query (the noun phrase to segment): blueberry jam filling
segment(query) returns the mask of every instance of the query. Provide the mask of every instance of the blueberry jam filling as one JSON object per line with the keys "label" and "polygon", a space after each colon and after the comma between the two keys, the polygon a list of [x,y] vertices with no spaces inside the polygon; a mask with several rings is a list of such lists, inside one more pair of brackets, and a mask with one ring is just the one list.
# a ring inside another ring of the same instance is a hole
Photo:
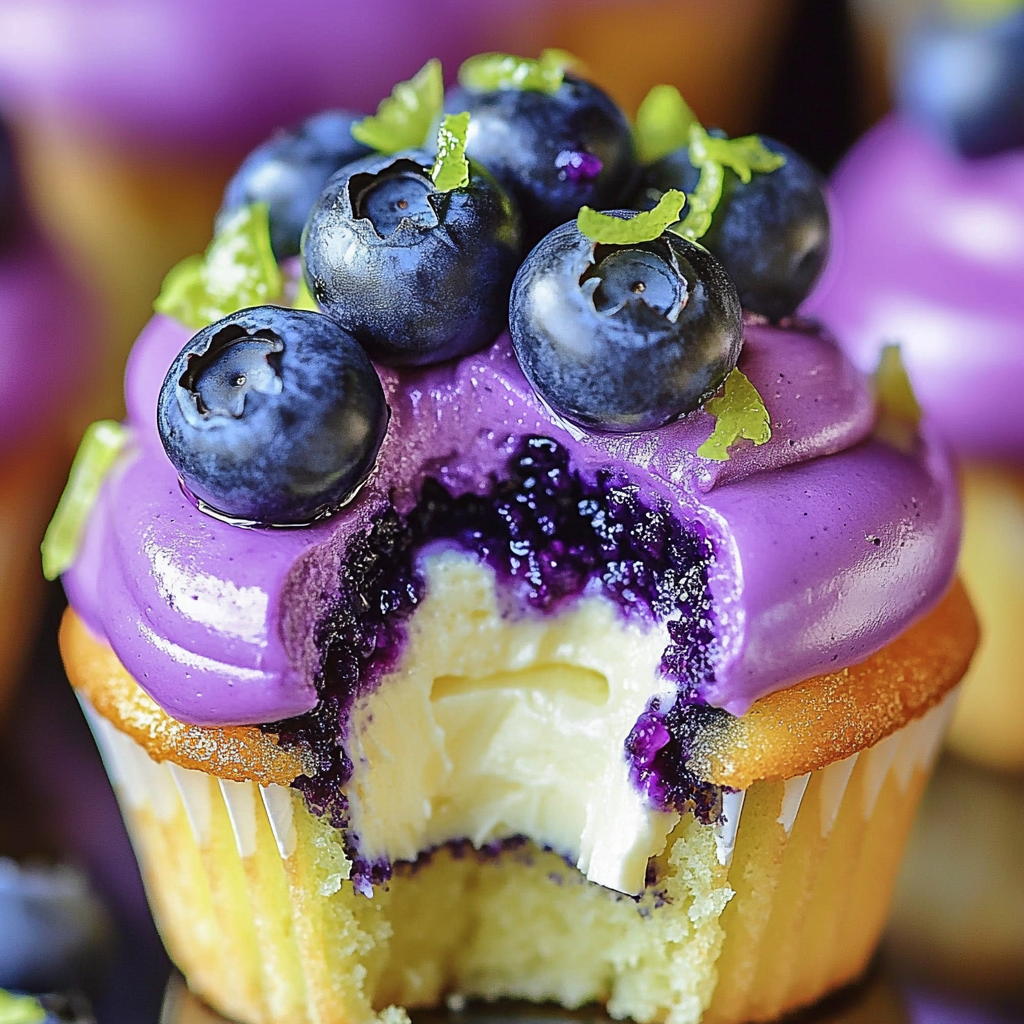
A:
{"label": "blueberry jam filling", "polygon": [[[425,583],[416,566],[417,553],[430,542],[449,541],[480,556],[529,608],[546,612],[596,586],[619,605],[624,615],[669,619],[670,644],[662,655],[661,672],[679,690],[672,707],[663,709],[655,697],[625,746],[636,784],[661,809],[693,810],[705,822],[719,814],[718,790],[689,773],[684,765],[697,728],[726,712],[704,706],[698,695],[701,685],[712,678],[716,647],[707,577],[713,547],[698,525],[681,523],[666,507],[645,505],[635,484],[604,470],[590,483],[571,467],[567,450],[547,437],[525,438],[509,462],[505,479],[493,479],[486,493],[454,496],[435,478],[425,479],[418,504],[404,517],[391,508],[380,514],[365,533],[351,541],[338,583],[337,597],[317,632],[323,667],[316,681],[320,703],[304,715],[262,727],[286,747],[305,746],[317,754],[320,770],[314,778],[299,776],[294,783],[313,811],[341,829],[348,821],[342,790],[354,770],[345,748],[347,722],[353,701],[371,691],[398,661],[405,642],[405,623],[424,596]],[[359,862],[357,850],[348,851],[369,885],[388,876],[389,866]]]}

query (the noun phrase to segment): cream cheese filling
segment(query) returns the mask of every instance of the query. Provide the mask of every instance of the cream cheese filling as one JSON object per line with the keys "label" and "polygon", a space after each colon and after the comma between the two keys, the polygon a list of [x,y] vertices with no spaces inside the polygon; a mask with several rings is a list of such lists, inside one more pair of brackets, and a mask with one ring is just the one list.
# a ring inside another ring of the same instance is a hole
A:
{"label": "cream cheese filling", "polygon": [[623,743],[653,694],[671,692],[657,670],[668,639],[666,627],[626,620],[614,604],[602,596],[584,596],[552,614],[503,615],[494,572],[473,554],[448,549],[423,556],[420,566],[426,580],[425,597],[409,622],[407,646],[397,667],[353,707],[346,746],[354,767],[347,789],[351,831],[361,856],[370,861],[414,861],[419,854],[451,840],[467,839],[477,848],[513,836],[526,836],[572,860],[589,881],[632,895],[643,891],[648,859],[660,853],[679,815],[652,809],[631,782]]}

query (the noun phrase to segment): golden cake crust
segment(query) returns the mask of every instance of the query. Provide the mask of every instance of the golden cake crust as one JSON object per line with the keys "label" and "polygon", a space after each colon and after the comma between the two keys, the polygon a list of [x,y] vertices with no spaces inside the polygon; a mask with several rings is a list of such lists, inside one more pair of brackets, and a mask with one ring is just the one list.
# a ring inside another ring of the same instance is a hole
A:
{"label": "golden cake crust", "polygon": [[[743,789],[760,780],[779,780],[805,774],[873,745],[934,706],[961,680],[979,639],[977,621],[962,584],[956,580],[937,607],[876,654],[857,665],[815,677],[762,698],[741,718],[728,718],[707,730],[698,740],[689,765],[700,777],[719,785]],[[96,638],[70,608],[61,627],[60,644],[69,677],[76,690],[106,719],[141,745],[155,761],[168,760],[233,781],[288,784],[301,774],[314,774],[316,765],[309,753],[278,747],[273,738],[255,726],[205,727],[183,724],[165,713],[137,684],[105,641]]]}

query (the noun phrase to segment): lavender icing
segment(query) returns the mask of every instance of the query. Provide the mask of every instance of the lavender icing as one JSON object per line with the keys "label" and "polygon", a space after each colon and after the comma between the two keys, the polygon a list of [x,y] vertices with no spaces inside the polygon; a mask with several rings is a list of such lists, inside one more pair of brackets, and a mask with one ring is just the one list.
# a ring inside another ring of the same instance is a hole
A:
{"label": "lavender icing", "polygon": [[595,481],[603,470],[629,480],[646,496],[707,536],[715,554],[706,579],[714,603],[715,666],[696,697],[738,715],[759,697],[823,670],[855,663],[885,645],[938,600],[952,579],[959,538],[959,508],[951,466],[942,448],[924,435],[913,452],[900,452],[871,437],[876,412],[868,383],[829,340],[815,333],[748,325],[741,367],[759,389],[771,414],[774,436],[763,447],[737,447],[726,463],[709,462],[695,453],[713,429],[713,418],[702,412],[654,432],[621,436],[586,435],[557,419],[532,391],[516,363],[507,337],[463,360],[417,371],[380,371],[393,416],[375,473],[354,503],[331,520],[303,530],[243,530],[207,517],[188,504],[160,444],[155,423],[156,396],[167,368],[189,335],[177,321],[157,316],[142,333],[128,364],[125,395],[135,442],[106,482],[77,560],[64,579],[71,603],[94,632],[107,639],[130,672],[164,709],[181,720],[206,725],[266,723],[302,714],[317,705],[315,681],[322,658],[316,641],[349,549],[392,505],[399,516],[413,510],[428,476],[453,495],[486,492],[492,477],[501,478],[524,436],[550,437],[566,450],[580,479]]}
{"label": "lavender icing", "polygon": [[919,400],[960,455],[1024,461],[1024,150],[1019,149],[988,158],[969,160],[951,152],[899,116],[891,116],[869,133],[850,153],[833,180],[833,246],[829,267],[803,311],[823,319],[857,363],[866,370],[876,364],[881,344],[899,342]]}
{"label": "lavender icing", "polygon": [[30,227],[20,227],[15,237],[0,248],[0,453],[20,448],[39,433],[55,431],[58,416],[77,395],[94,351],[90,323],[81,293],[67,275],[49,246]]}
{"label": "lavender icing", "polygon": [[329,106],[371,111],[398,80],[412,76],[429,57],[440,57],[450,75],[473,52],[508,47],[515,38],[514,24],[530,25],[530,11],[540,0],[518,1],[514,11],[498,0],[386,0],[371,4],[352,2],[232,0],[6,0],[0,7],[0,92],[13,115],[56,115],[99,134],[136,144],[189,145],[235,153],[256,143],[274,128]]}

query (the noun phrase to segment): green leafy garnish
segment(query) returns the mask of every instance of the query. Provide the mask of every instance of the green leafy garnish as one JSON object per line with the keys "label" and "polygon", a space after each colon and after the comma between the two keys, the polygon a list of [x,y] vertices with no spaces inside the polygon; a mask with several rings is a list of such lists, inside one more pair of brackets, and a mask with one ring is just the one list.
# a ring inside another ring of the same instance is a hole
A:
{"label": "green leafy garnish", "polygon": [[692,164],[701,170],[696,188],[688,197],[690,203],[686,217],[675,230],[689,240],[696,241],[708,231],[722,195],[725,167],[732,169],[743,183],[749,183],[753,172],[768,173],[785,164],[785,157],[768,150],[757,136],[753,135],[732,139],[722,139],[709,135],[698,122],[689,125],[689,157]]}
{"label": "green leafy garnish", "polygon": [[698,455],[713,461],[726,461],[729,457],[728,448],[741,438],[749,439],[758,447],[771,439],[771,428],[769,414],[757,389],[738,368],[734,368],[725,380],[724,393],[710,399],[704,404],[704,410],[717,418],[712,435],[698,448]]}
{"label": "green leafy garnish", "polygon": [[657,239],[671,225],[678,221],[680,213],[686,201],[685,194],[677,190],[670,190],[663,195],[653,210],[638,213],[630,219],[623,219],[605,214],[584,206],[580,210],[577,220],[578,229],[586,237],[599,244],[633,244]]}
{"label": "green leafy garnish", "polygon": [[441,62],[432,57],[412,79],[398,83],[389,96],[379,103],[376,115],[367,117],[355,123],[350,130],[353,138],[379,152],[389,154],[405,149],[422,147],[427,140],[432,126],[442,112],[444,87]]}
{"label": "green leafy garnish", "polygon": [[469,164],[465,154],[466,139],[470,117],[468,111],[458,114],[447,114],[438,130],[437,141],[437,154],[431,170],[431,177],[437,189],[444,192],[469,185]]}
{"label": "green leafy garnish", "polygon": [[240,309],[276,301],[282,292],[283,280],[271,247],[269,227],[269,210],[266,203],[257,203],[238,210],[216,234],[203,256],[195,255],[179,262],[167,275],[154,305],[154,310],[174,317],[193,330],[198,330]]}
{"label": "green leafy garnish", "polygon": [[903,451],[912,451],[917,437],[921,411],[901,356],[900,345],[887,343],[881,350],[879,364],[873,376],[878,414],[874,435]]}
{"label": "green leafy garnish", "polygon": [[0,1024],[40,1024],[47,1018],[47,1013],[38,999],[30,996],[16,995],[0,988]]}
{"label": "green leafy garnish", "polygon": [[544,49],[538,59],[527,58],[501,53],[485,53],[469,58],[460,66],[458,78],[461,85],[474,92],[485,92],[510,89],[555,93],[563,83],[565,70],[578,63],[572,55],[563,50],[555,49]]}
{"label": "green leafy garnish", "polygon": [[72,564],[77,554],[86,521],[98,497],[103,481],[123,449],[130,435],[129,429],[116,421],[102,419],[87,427],[70,470],[68,481],[43,539],[41,550],[44,576],[49,580],[54,580]]}
{"label": "green leafy garnish", "polygon": [[677,89],[670,85],[656,85],[647,93],[638,110],[634,134],[639,161],[644,164],[649,164],[688,144],[690,125],[697,123],[694,114]]}

